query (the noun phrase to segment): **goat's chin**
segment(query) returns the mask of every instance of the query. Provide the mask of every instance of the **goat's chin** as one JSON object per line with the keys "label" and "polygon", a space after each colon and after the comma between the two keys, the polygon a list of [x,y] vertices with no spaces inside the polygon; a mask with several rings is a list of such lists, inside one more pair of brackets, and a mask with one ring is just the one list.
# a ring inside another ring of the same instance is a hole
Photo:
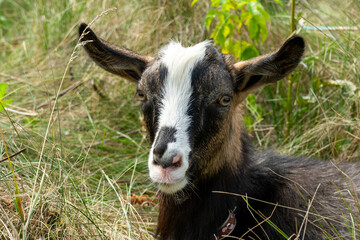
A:
{"label": "goat's chin", "polygon": [[177,192],[182,190],[188,183],[188,179],[187,181],[186,177],[181,180],[174,183],[159,183],[158,186],[159,190],[164,193],[167,194],[173,194]]}

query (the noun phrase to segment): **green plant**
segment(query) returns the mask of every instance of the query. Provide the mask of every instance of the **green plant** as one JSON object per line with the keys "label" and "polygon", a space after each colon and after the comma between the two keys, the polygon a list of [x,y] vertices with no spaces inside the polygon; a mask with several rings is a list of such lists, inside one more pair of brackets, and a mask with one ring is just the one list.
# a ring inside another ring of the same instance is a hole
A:
{"label": "green plant", "polygon": [[[20,193],[17,180],[15,173],[9,154],[4,135],[3,131],[0,127],[0,132],[5,153],[8,160],[9,167],[12,174],[14,183],[15,191],[15,197],[14,201],[16,209],[22,221],[24,221],[25,217],[24,213],[23,208],[22,202],[20,197]],[[12,123],[12,121],[7,112],[5,108],[8,104],[11,104],[12,100],[7,99],[7,100],[2,99],[5,97],[8,83],[0,83],[0,112],[3,111],[7,114],[6,115],[11,123]],[[17,133],[17,131],[14,125],[13,126],[14,128]]]}
{"label": "green plant", "polygon": [[[221,48],[222,53],[233,55],[237,60],[246,60],[255,57],[259,55],[259,45],[267,40],[268,32],[267,22],[270,21],[270,16],[259,0],[211,0],[211,7],[204,20],[207,31],[209,31],[215,18],[217,21],[211,32],[211,37]],[[252,116],[245,116],[244,121],[249,130],[253,130],[253,125],[262,120],[262,116],[261,107],[255,103],[256,95],[249,95],[246,102],[247,111]],[[275,3],[282,5],[279,0],[274,0]],[[193,0],[192,5],[193,5],[199,0]]]}
{"label": "green plant", "polygon": [[[223,53],[230,53],[237,59],[245,60],[259,55],[258,44],[265,41],[268,35],[267,23],[270,19],[269,13],[264,8],[260,1],[256,0],[211,0],[211,8],[204,19],[206,28],[209,32],[213,20],[217,17],[217,22],[214,29],[212,31],[211,36],[216,44],[220,45]],[[199,0],[193,0],[192,4],[194,4]],[[275,1],[280,4],[282,4],[277,0]]]}
{"label": "green plant", "polygon": [[[291,126],[291,113],[293,105],[292,93],[293,85],[293,75],[290,75],[288,79],[288,92],[287,96],[286,113],[286,123],[285,136],[288,137],[290,132]],[[290,31],[291,33],[295,32],[296,29],[295,24],[295,0],[291,0],[291,12],[290,27]]]}
{"label": "green plant", "polygon": [[[9,28],[10,26],[10,24],[7,19],[2,12],[1,10],[0,13],[0,30],[2,26],[3,27]],[[0,6],[1,6],[4,0],[0,0]]]}
{"label": "green plant", "polygon": [[7,105],[12,103],[12,100],[8,99],[5,100],[4,98],[5,96],[8,84],[6,83],[0,83],[0,112],[4,110],[4,109]]}
{"label": "green plant", "polygon": [[255,124],[256,124],[263,120],[263,110],[256,102],[257,97],[253,94],[249,94],[247,98],[245,103],[247,107],[246,110],[246,114],[244,117],[244,122],[246,126],[247,126],[249,131],[252,131]]}
{"label": "green plant", "polygon": [[[82,81],[78,87],[69,91],[59,99],[54,118],[49,119],[49,110],[53,101],[49,101],[57,90],[69,57],[77,39],[77,27],[80,21],[89,22],[103,10],[118,7],[116,11],[100,19],[93,25],[104,39],[151,56],[171,39],[176,39],[188,46],[203,40],[205,36],[203,19],[209,10],[208,1],[199,1],[192,8],[190,1],[166,0],[147,0],[69,1],[41,0],[37,1],[24,0],[20,1],[3,1],[0,6],[0,15],[6,19],[10,27],[6,27],[0,23],[0,82],[10,83],[2,100],[13,99],[6,107],[33,114],[27,115],[7,111],[21,133],[22,144],[3,110],[0,114],[0,127],[3,131],[10,156],[25,147],[27,151],[11,159],[18,180],[25,216],[29,221],[27,232],[30,239],[99,239],[104,235],[110,239],[129,239],[128,221],[131,225],[132,239],[151,239],[157,216],[156,205],[132,207],[127,199],[132,193],[152,195],[155,191],[147,176],[147,164],[148,144],[139,122],[140,116],[138,103],[134,99],[135,87],[116,77],[107,74],[90,63],[82,49],[77,55],[65,80],[62,91]],[[247,111],[251,118],[248,126],[258,139],[257,144],[263,146],[269,145],[287,154],[298,154],[326,159],[340,158],[344,161],[355,161],[359,158],[360,114],[359,39],[359,31],[337,31],[332,33],[324,31],[301,31],[307,42],[306,55],[301,66],[294,74],[293,100],[291,117],[293,124],[288,138],[284,138],[287,92],[287,81],[280,81],[257,92],[248,101]],[[324,25],[352,26],[359,22],[359,0],[349,0],[345,4],[339,0],[321,0],[317,1],[297,1],[297,13],[301,12],[311,26]],[[265,43],[257,42],[258,51],[273,51],[289,33],[289,8],[271,0],[260,0],[271,18],[271,24],[267,24],[269,33]],[[3,210],[0,206],[0,232],[0,239],[10,239],[22,234],[21,218],[14,207]],[[1,200],[7,198],[11,205],[14,199],[12,174],[6,160],[0,166],[0,204],[7,204]],[[48,121],[52,121],[40,165],[38,161]],[[243,24],[240,37],[235,30],[233,40],[240,39],[248,41],[247,25]],[[214,30],[218,19],[215,15],[208,30]],[[89,78],[107,97],[100,97]],[[345,80],[357,86],[356,92]],[[249,105],[256,103],[261,109]],[[35,179],[35,174],[38,169],[40,174]],[[129,212],[126,220],[124,210]],[[120,206],[124,198],[125,207]]]}

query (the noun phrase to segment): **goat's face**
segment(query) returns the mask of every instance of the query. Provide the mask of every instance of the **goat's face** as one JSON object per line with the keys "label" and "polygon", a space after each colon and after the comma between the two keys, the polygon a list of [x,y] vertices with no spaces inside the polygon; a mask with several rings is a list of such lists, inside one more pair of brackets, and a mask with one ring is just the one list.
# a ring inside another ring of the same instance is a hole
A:
{"label": "goat's face", "polygon": [[302,38],[295,36],[288,40],[277,52],[249,60],[233,64],[229,57],[221,54],[208,42],[203,42],[192,47],[184,48],[178,43],[171,43],[163,48],[155,58],[144,56],[130,50],[115,46],[100,39],[83,23],[79,28],[80,35],[85,32],[80,41],[86,41],[85,49],[94,61],[105,70],[123,77],[137,84],[137,94],[142,103],[142,110],[146,126],[152,145],[149,155],[148,165],[151,179],[158,184],[161,191],[170,194],[180,191],[204,174],[215,173],[222,163],[214,164],[214,159],[220,162],[218,155],[228,142],[232,133],[232,118],[238,105],[252,89],[267,83],[275,82],[290,73],[298,64],[304,51],[304,43]]}
{"label": "goat's face", "polygon": [[152,144],[148,162],[151,179],[159,184],[161,190],[167,193],[173,193],[185,187],[194,174],[198,174],[199,161],[206,161],[207,156],[211,155],[223,139],[226,134],[221,134],[226,124],[234,96],[234,84],[229,70],[222,56],[207,41],[189,48],[183,48],[179,43],[171,43],[161,50],[157,57],[150,63],[142,75],[137,87],[138,94],[142,101],[142,110],[145,122]]}

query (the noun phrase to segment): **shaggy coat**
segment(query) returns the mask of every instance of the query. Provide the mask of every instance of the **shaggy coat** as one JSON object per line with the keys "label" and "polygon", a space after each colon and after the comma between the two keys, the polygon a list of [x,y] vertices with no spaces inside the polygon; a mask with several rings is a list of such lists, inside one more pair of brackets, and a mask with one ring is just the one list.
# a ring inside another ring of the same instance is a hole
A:
{"label": "shaggy coat", "polygon": [[[156,57],[144,56],[131,50],[111,44],[97,37],[86,24],[82,24],[79,29],[80,39],[90,57],[101,67],[110,72],[137,84],[137,95],[141,102],[145,125],[152,145],[149,155],[149,173],[151,178],[159,188],[160,205],[156,237],[161,240],[242,239],[353,239],[359,239],[359,207],[358,194],[360,190],[360,168],[358,164],[333,163],[298,157],[281,156],[271,152],[261,152],[252,146],[248,137],[241,127],[243,108],[241,103],[252,90],[265,84],[276,82],[292,72],[301,60],[305,46],[304,40],[298,36],[294,36],[287,40],[278,51],[246,61],[234,63],[231,57],[220,53],[208,42],[203,42],[192,47],[184,48],[178,43],[173,42],[161,49]],[[220,230],[227,226],[229,213],[235,213],[236,224],[229,236],[221,234]]]}

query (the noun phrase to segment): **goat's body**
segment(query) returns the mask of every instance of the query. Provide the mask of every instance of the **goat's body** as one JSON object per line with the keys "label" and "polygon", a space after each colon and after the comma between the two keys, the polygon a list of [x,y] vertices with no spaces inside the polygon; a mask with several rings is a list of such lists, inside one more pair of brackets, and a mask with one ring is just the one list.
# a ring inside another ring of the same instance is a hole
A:
{"label": "goat's body", "polygon": [[106,70],[136,83],[145,125],[152,145],[148,162],[150,177],[158,186],[160,191],[160,210],[157,235],[162,240],[188,240],[214,239],[219,237],[219,230],[229,215],[229,211],[235,211],[237,224],[230,236],[245,239],[300,239],[318,240],[330,237],[348,239],[359,239],[359,202],[357,196],[359,192],[360,168],[358,164],[340,164],[338,169],[330,162],[324,162],[303,158],[279,156],[273,153],[261,153],[253,149],[239,125],[242,118],[241,103],[252,90],[260,86],[278,81],[293,71],[300,61],[305,49],[305,42],[300,36],[294,36],[287,40],[278,51],[245,61],[234,63],[230,57],[219,53],[209,42],[204,42],[189,48],[173,43],[162,49],[155,58],[145,56],[124,48],[115,46],[98,38],[84,23],[79,30],[83,42],[87,42],[85,49],[96,63]]}
{"label": "goat's body", "polygon": [[210,179],[195,183],[193,192],[189,191],[187,199],[180,203],[178,199],[164,195],[161,200],[158,231],[160,239],[205,239],[213,239],[219,234],[219,229],[227,218],[230,211],[235,209],[237,224],[230,236],[245,239],[284,239],[277,230],[264,220],[269,220],[291,239],[295,239],[295,234],[299,233],[300,239],[328,239],[324,232],[329,236],[341,236],[345,239],[358,239],[350,236],[352,227],[350,212],[355,213],[353,191],[359,192],[359,185],[352,185],[359,182],[359,173],[351,170],[353,165],[349,164],[340,164],[340,169],[348,173],[352,182],[338,169],[332,163],[310,159],[282,156],[270,152],[256,153],[247,141],[243,141],[243,148],[240,171],[235,173],[226,166]]}

